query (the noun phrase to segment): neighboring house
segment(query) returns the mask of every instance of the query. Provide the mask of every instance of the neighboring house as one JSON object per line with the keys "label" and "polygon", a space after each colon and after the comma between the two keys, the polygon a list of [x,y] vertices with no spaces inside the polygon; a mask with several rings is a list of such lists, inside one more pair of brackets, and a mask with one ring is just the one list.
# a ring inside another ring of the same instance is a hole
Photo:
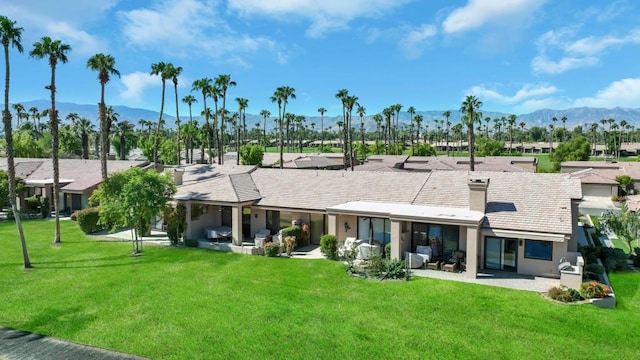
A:
{"label": "neighboring house", "polygon": [[283,170],[251,167],[190,165],[176,172],[184,171],[184,175],[177,175],[178,189],[174,199],[187,207],[187,227],[185,238],[202,239],[208,227],[225,226],[231,228],[233,243],[239,245],[266,227],[273,234],[295,221],[310,224],[311,242],[316,245],[323,234],[335,234],[340,242],[349,237],[373,240],[381,244],[390,244],[392,258],[403,258],[406,251],[415,252],[417,245],[431,245],[439,256],[445,257],[456,249],[466,252],[466,275],[474,278],[482,268],[532,275],[559,276],[558,264],[561,258],[574,256],[577,249],[576,229],[579,203],[582,197],[580,181],[561,174],[539,174],[524,172],[478,172],[458,171],[404,172]]}
{"label": "neighboring house", "polygon": [[[437,170],[467,170],[469,167],[469,159],[465,157],[451,157],[443,156],[433,157],[385,155],[371,155],[364,164],[355,167],[355,170],[362,171],[398,171],[398,170],[427,172]],[[518,172],[536,172],[538,162],[536,157],[508,156],[496,156],[494,157],[478,157],[474,160],[476,171]]]}
{"label": "neighboring house", "polygon": [[[100,160],[74,159],[59,159],[59,180],[60,186],[59,201],[60,209],[67,212],[83,209],[87,207],[89,197],[102,181]],[[53,210],[53,167],[51,159],[21,158],[14,158],[17,175],[25,180],[27,189],[27,196],[44,196],[50,199]],[[108,174],[136,167],[144,167],[149,163],[138,161],[130,161],[108,160]],[[0,158],[0,169],[7,169],[7,158]]]}

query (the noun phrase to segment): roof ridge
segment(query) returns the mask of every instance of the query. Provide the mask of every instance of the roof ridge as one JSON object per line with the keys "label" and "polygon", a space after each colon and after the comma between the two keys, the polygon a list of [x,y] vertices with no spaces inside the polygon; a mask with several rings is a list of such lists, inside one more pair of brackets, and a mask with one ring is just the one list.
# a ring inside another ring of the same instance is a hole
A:
{"label": "roof ridge", "polygon": [[411,201],[411,204],[415,204],[417,198],[424,188],[429,180],[433,173],[433,171],[429,172],[428,171],[428,175],[426,178],[423,182],[419,190],[416,192]]}

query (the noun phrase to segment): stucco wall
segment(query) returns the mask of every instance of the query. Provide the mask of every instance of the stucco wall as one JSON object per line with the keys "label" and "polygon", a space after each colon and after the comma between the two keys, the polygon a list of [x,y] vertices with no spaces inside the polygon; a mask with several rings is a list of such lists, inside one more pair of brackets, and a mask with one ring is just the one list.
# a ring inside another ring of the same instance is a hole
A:
{"label": "stucco wall", "polygon": [[583,196],[597,196],[602,197],[609,198],[614,195],[617,195],[617,186],[610,185],[588,184],[582,184],[582,188]]}
{"label": "stucco wall", "polygon": [[553,252],[551,261],[525,258],[525,245],[523,240],[521,246],[519,240],[518,253],[518,273],[527,275],[548,276],[559,276],[558,267],[560,259],[567,254],[567,242],[553,242]]}

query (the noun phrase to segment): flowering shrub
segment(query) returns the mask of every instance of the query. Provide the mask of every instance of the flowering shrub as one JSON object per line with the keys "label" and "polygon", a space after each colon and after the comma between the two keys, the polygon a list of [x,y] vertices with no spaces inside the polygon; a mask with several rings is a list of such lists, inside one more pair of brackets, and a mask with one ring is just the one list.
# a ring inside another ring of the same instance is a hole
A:
{"label": "flowering shrub", "polygon": [[548,289],[548,296],[552,299],[563,302],[573,302],[578,301],[582,299],[579,292],[577,290],[560,286],[556,286]]}
{"label": "flowering shrub", "polygon": [[269,242],[264,245],[264,251],[266,256],[271,257],[275,257],[279,255],[280,251],[280,245],[277,243],[271,242]]}
{"label": "flowering shrub", "polygon": [[594,298],[602,298],[607,296],[611,293],[611,289],[607,285],[600,283],[596,281],[591,281],[587,282],[582,282],[580,289],[580,293],[583,297],[587,299]]}

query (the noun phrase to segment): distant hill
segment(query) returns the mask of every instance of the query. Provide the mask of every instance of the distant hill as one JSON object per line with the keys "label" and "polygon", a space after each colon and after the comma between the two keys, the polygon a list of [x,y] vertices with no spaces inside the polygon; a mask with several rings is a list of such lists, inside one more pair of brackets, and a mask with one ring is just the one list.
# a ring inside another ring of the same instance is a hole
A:
{"label": "distant hill", "polygon": [[[597,122],[601,119],[607,119],[612,118],[618,121],[625,120],[632,125],[640,122],[640,108],[635,109],[615,107],[611,109],[582,107],[563,110],[545,109],[526,114],[518,114],[517,123],[524,122],[529,126],[547,126],[552,123],[551,119],[555,116],[559,121],[563,116],[567,118],[566,126],[570,128],[581,125]],[[95,105],[60,102],[57,106],[61,119],[65,119],[68,113],[75,112],[80,116],[85,117],[98,124],[98,107]],[[140,119],[157,122],[159,112],[150,110],[117,105],[113,108],[119,115],[120,119],[125,119],[137,125]],[[434,119],[444,120],[443,110],[415,111],[424,117],[423,126],[429,125],[429,129],[434,129]],[[246,128],[254,128],[256,123],[260,124],[261,129],[263,125],[263,119],[260,115],[246,114]],[[48,108],[50,104],[48,100],[36,100],[22,103],[27,110],[34,106],[41,110]],[[324,116],[324,130],[335,130],[336,123],[341,120],[341,116]],[[321,129],[321,117],[316,114],[306,117],[306,127],[314,122],[316,131]],[[371,114],[364,117],[365,128],[369,131],[374,131],[376,127]],[[408,126],[410,122],[410,115],[403,110],[399,117],[400,126]],[[506,113],[483,111],[483,117],[497,118],[510,116]],[[460,122],[462,115],[457,109],[451,111],[450,121],[454,124]],[[165,113],[166,127],[175,127],[175,117]],[[275,121],[272,116],[267,122],[267,130],[275,129]],[[354,127],[359,128],[359,117],[354,113],[353,117]],[[188,119],[188,113],[180,117],[183,121]],[[202,122],[202,117],[198,116],[193,118]],[[556,125],[561,126],[560,120]]]}

